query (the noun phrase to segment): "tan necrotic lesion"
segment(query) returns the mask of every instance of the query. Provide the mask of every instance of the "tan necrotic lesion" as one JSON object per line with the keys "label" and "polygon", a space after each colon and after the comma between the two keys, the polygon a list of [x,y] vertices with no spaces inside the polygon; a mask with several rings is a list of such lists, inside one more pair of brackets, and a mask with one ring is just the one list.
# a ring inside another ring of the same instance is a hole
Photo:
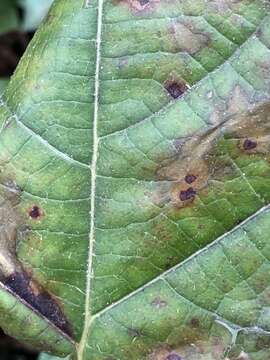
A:
{"label": "tan necrotic lesion", "polygon": [[270,147],[270,103],[266,102],[261,105],[235,115],[229,116],[220,123],[212,125],[196,133],[191,137],[178,139],[179,146],[178,151],[178,155],[159,168],[157,172],[157,176],[158,180],[169,180],[171,183],[168,196],[168,188],[165,189],[166,196],[161,192],[157,198],[164,202],[170,202],[173,206],[181,208],[190,205],[201,191],[207,188],[210,180],[227,176],[228,166],[217,159],[223,155],[229,156],[229,154],[219,154],[220,150],[220,144],[225,141],[235,140],[238,151],[246,155],[251,155],[256,154],[264,158],[269,155]]}
{"label": "tan necrotic lesion", "polygon": [[25,302],[31,308],[45,317],[65,333],[70,336],[72,335],[71,327],[62,310],[62,306],[55,297],[51,294],[33,278],[31,269],[25,266],[18,260],[16,251],[18,239],[24,238],[31,230],[27,224],[27,218],[35,219],[40,217],[40,209],[33,207],[24,214],[20,212],[19,207],[21,200],[21,189],[12,181],[9,180],[1,183],[0,192],[0,282],[6,289]]}
{"label": "tan necrotic lesion", "polygon": [[13,181],[7,181],[0,187],[0,278],[3,282],[3,280],[17,271],[21,271],[22,269],[20,264],[16,256],[16,250],[17,234],[18,228],[22,225],[23,221],[22,218],[17,209],[17,207],[20,201],[20,190]]}

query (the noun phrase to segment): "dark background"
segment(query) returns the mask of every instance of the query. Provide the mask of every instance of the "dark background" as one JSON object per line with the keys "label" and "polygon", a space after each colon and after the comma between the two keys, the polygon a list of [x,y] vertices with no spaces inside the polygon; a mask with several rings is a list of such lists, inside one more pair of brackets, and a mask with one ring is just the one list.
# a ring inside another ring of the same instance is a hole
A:
{"label": "dark background", "polygon": [[26,348],[15,340],[7,336],[0,330],[0,359],[3,360],[37,360],[38,356],[39,355],[32,350]]}

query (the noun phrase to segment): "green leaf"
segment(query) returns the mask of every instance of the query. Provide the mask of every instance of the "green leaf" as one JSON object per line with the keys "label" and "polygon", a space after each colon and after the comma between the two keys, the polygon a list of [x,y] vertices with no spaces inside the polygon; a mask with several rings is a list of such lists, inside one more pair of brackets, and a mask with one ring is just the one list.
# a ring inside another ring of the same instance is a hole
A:
{"label": "green leaf", "polygon": [[0,34],[3,33],[16,29],[18,26],[19,21],[15,3],[15,1],[11,0],[1,0],[0,5]]}
{"label": "green leaf", "polygon": [[270,46],[269,2],[261,0],[216,1],[114,0],[58,0],[32,42],[2,98],[0,110],[0,196],[1,200],[0,267],[1,273],[0,326],[11,335],[48,353],[58,356],[72,355],[79,360],[180,360],[268,360],[270,356],[269,290],[270,162],[269,146]]}
{"label": "green leaf", "polygon": [[[62,358],[57,357],[53,356],[43,353],[39,356],[39,358],[37,359],[42,360],[61,360]],[[70,358],[68,357],[63,360],[67,360]]]}
{"label": "green leaf", "polygon": [[9,80],[8,78],[0,78],[0,93],[2,94],[6,88],[8,84]]}

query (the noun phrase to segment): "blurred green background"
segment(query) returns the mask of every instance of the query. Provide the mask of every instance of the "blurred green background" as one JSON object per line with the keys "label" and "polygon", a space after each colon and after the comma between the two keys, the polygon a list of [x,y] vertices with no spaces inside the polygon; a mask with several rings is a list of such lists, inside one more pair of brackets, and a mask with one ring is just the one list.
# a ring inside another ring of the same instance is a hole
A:
{"label": "blurred green background", "polygon": [[54,0],[0,0],[0,91],[1,93],[6,86],[9,78],[11,76],[15,69],[19,60],[37,28],[46,15],[53,1]]}
{"label": "blurred green background", "polygon": [[[18,63],[34,33],[37,28],[46,15],[53,1],[54,0],[0,0],[0,93],[2,93],[7,85],[10,77],[13,73]],[[0,330],[0,360],[37,360],[38,356],[32,349],[26,348],[24,346],[7,336]]]}

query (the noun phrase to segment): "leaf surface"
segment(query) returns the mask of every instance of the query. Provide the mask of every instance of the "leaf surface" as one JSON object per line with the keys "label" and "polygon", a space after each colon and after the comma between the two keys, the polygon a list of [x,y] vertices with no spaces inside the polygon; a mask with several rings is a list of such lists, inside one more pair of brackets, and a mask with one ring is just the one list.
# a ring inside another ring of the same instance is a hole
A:
{"label": "leaf surface", "polygon": [[[269,1],[218,1],[112,0],[88,1],[58,0],[35,37],[2,98],[0,111],[1,217],[3,229],[0,239],[0,264],[3,298],[13,298],[16,313],[9,307],[8,317],[14,318],[14,325],[0,319],[0,325],[14,336],[54,355],[74,354],[79,360],[114,359],[186,360],[243,359],[265,360],[269,359],[269,242],[267,236],[270,224],[268,206],[270,198],[269,131],[270,58]],[[40,329],[39,335],[30,333],[33,324]],[[27,322],[26,312],[32,315],[31,321]],[[47,339],[48,328],[53,337]]]}

